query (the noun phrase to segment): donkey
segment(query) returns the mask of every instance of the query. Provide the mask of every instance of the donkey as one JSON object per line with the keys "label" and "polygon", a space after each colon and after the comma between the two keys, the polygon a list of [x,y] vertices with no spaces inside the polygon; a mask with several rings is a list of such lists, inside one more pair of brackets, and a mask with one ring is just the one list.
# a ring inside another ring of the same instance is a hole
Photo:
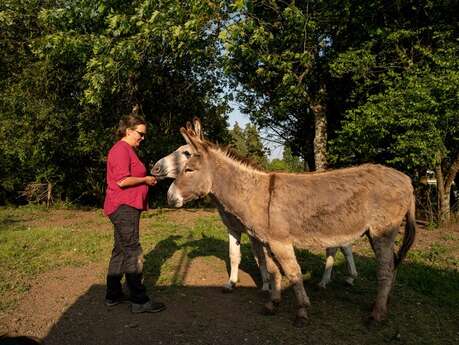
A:
{"label": "donkey", "polygon": [[[238,281],[238,272],[241,259],[240,239],[243,232],[246,232],[242,223],[235,217],[229,213],[216,201],[217,208],[223,222],[228,229],[229,237],[230,275],[228,282],[223,287],[225,292],[232,292]],[[171,178],[175,179],[184,168],[185,164],[191,156],[192,149],[188,144],[180,146],[177,150],[158,160],[151,169],[151,173],[159,179]],[[338,249],[340,249],[344,256],[349,274],[345,279],[346,284],[352,285],[358,274],[354,262],[351,245],[345,246],[326,248],[326,254],[325,269],[321,280],[318,285],[323,289],[331,280],[332,269],[334,264],[334,259]],[[249,236],[255,258],[259,266],[263,283],[262,290],[268,292],[270,278],[267,271],[264,258],[258,258],[263,254],[260,250],[259,245],[253,238]],[[200,139],[204,141],[199,121],[196,117],[193,121],[193,129]]]}
{"label": "donkey", "polygon": [[[230,274],[229,281],[223,285],[223,292],[233,292],[238,280],[238,273],[241,260],[241,253],[240,244],[242,232],[246,232],[242,223],[234,216],[225,210],[223,206],[216,200],[214,200],[222,221],[227,228],[229,237]],[[152,175],[156,176],[159,180],[167,178],[171,178],[175,179],[184,168],[187,161],[191,156],[192,148],[187,144],[181,146],[176,150],[170,154],[162,158],[156,162],[151,170]],[[255,259],[259,267],[262,280],[262,291],[269,291],[270,287],[270,278],[266,266],[265,256],[263,252],[262,245],[254,238],[249,236],[252,250]],[[198,136],[203,140],[200,121],[195,118],[193,122],[193,129]]]}
{"label": "donkey", "polygon": [[[202,139],[190,128],[180,128],[181,133],[192,149],[192,155],[168,190],[168,202],[171,206],[180,207],[185,203],[209,194],[244,225],[248,233],[260,241],[267,256],[267,268],[272,280],[271,300],[264,306],[268,312],[274,312],[280,301],[280,287],[278,283],[281,268],[293,286],[298,306],[296,314],[296,325],[304,325],[307,318],[306,308],[310,302],[303,285],[301,270],[295,256],[294,247],[304,248],[312,244],[333,247],[352,242],[365,234],[369,239],[377,260],[377,277],[378,285],[376,298],[369,320],[380,321],[386,317],[388,298],[394,282],[396,270],[412,245],[415,237],[415,201],[410,178],[397,170],[385,166],[369,164],[354,167],[315,173],[296,174],[263,172],[243,164],[215,145]],[[403,241],[398,252],[394,251],[395,239],[402,221],[406,217]]]}

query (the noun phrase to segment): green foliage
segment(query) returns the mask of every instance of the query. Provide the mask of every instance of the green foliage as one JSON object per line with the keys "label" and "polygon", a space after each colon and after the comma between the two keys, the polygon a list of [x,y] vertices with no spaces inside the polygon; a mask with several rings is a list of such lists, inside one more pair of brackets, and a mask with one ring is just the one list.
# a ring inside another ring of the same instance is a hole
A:
{"label": "green foliage", "polygon": [[[336,164],[349,164],[370,160],[390,164],[409,172],[420,166],[431,166],[436,159],[431,151],[441,155],[453,150],[456,141],[444,144],[456,136],[455,130],[446,129],[445,124],[455,123],[453,110],[456,106],[457,30],[455,14],[458,10],[457,3],[452,1],[407,1],[394,4],[383,1],[361,1],[347,2],[329,1],[285,2],[264,0],[239,3],[233,20],[221,36],[226,48],[224,65],[234,84],[240,86],[238,98],[244,105],[244,110],[259,127],[273,129],[277,137],[310,164],[313,153],[314,125],[310,107],[319,102],[326,107],[330,138],[341,137],[332,143],[332,161]],[[440,123],[432,120],[441,117]],[[447,99],[453,99],[448,107]]]}
{"label": "green foliage", "polygon": [[304,162],[298,157],[293,155],[291,150],[289,147],[285,147],[283,153],[283,159],[274,159],[270,162],[268,166],[268,170],[273,171],[282,171],[296,173],[304,171]]}
{"label": "green foliage", "polygon": [[[15,197],[14,193],[24,188],[30,182],[51,182],[54,186],[55,198],[75,202],[100,204],[104,194],[105,158],[108,150],[115,140],[113,133],[120,117],[137,105],[149,124],[149,134],[140,153],[146,164],[150,163],[179,146],[183,142],[177,129],[194,116],[201,116],[208,138],[228,141],[226,114],[229,110],[226,97],[221,92],[222,79],[214,61],[219,53],[217,43],[219,26],[215,24],[223,18],[224,3],[170,0],[166,1],[145,0],[127,3],[122,1],[32,1],[8,0],[0,5],[1,48],[0,83],[1,162],[0,177],[1,187],[0,196]],[[20,173],[13,174],[12,166]]]}
{"label": "green foliage", "polygon": [[294,156],[292,153],[291,149],[289,147],[285,147],[283,153],[283,161],[284,161],[289,172],[302,172],[305,170],[304,167],[304,163],[298,156]]}
{"label": "green foliage", "polygon": [[[353,164],[364,161],[383,162],[397,167],[414,175],[416,171],[424,173],[428,169],[434,169],[444,157],[454,158],[459,151],[459,117],[457,113],[459,89],[459,66],[457,62],[457,43],[452,43],[436,49],[424,50],[424,61],[412,65],[401,73],[391,72],[382,77],[383,91],[371,95],[357,107],[348,111],[345,120],[337,138],[332,144],[334,161],[340,164]],[[453,42],[447,37],[443,38]]]}
{"label": "green foliage", "polygon": [[[254,126],[233,134],[233,144],[242,155],[256,156],[259,163],[266,166],[266,159],[256,129],[270,129],[278,142],[284,143],[305,167],[314,167],[314,118],[311,107],[321,104],[327,113],[330,161],[336,166],[371,161],[392,165],[415,176],[439,163],[446,173],[458,154],[458,81],[457,2],[428,0],[391,3],[384,1],[258,1],[146,0],[126,1],[4,0],[0,4],[0,203],[17,201],[17,193],[31,182],[52,183],[55,198],[68,202],[100,204],[104,194],[105,156],[114,141],[113,133],[119,118],[137,106],[149,125],[149,134],[139,154],[148,164],[182,144],[178,128],[194,116],[201,116],[207,138],[228,144],[231,138],[227,130],[228,79],[244,112],[249,114]],[[300,162],[275,161],[272,168],[298,171]]]}
{"label": "green foliage", "polygon": [[273,171],[288,171],[288,168],[286,163],[284,160],[275,158],[269,162],[268,169],[268,170]]}
{"label": "green foliage", "polygon": [[258,164],[262,167],[266,167],[268,163],[266,150],[264,147],[259,134],[255,126],[256,125],[248,124],[246,125],[245,129],[241,129],[237,122],[233,128],[230,132],[231,140],[231,146],[239,155],[243,157],[247,157],[254,160]]}
{"label": "green foliage", "polygon": [[292,2],[288,3],[264,0],[255,2],[247,2],[245,7],[238,6],[234,17],[221,36],[225,46],[224,69],[238,88],[237,98],[243,105],[243,109],[259,127],[273,129],[284,143],[294,148],[295,154],[307,157],[312,155],[313,119],[310,109],[310,104],[320,101],[319,88],[325,76],[320,70],[327,57],[320,51],[327,48],[324,29],[319,22],[317,17],[324,9],[322,2],[317,2],[317,6],[309,8],[306,4]]}

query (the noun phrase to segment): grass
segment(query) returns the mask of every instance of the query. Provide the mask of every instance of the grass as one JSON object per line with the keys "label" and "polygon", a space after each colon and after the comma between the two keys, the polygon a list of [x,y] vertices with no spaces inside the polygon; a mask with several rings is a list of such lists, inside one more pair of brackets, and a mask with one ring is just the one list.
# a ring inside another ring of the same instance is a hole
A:
{"label": "grass", "polygon": [[104,252],[108,252],[110,245],[110,233],[98,231],[81,231],[79,227],[67,227],[51,223],[47,225],[29,223],[37,217],[42,218],[48,216],[48,211],[31,208],[22,208],[20,209],[1,209],[0,214],[0,260],[2,264],[0,268],[0,310],[13,306],[10,296],[14,296],[27,290],[31,281],[39,274],[64,266],[77,266],[100,260]]}
{"label": "grass", "polygon": [[[63,267],[82,266],[94,263],[106,266],[112,246],[112,226],[99,210],[49,210],[38,207],[22,207],[18,208],[0,208],[0,312],[6,313],[13,310],[32,282],[41,274]],[[386,343],[441,344],[454,343],[459,337],[457,322],[459,318],[459,237],[457,231],[445,232],[433,237],[438,230],[421,231],[418,236],[433,236],[431,241],[410,251],[406,260],[399,269],[391,305],[391,315],[383,331],[379,332],[376,338]],[[216,212],[195,212],[191,210],[172,211],[159,209],[143,213],[141,221],[141,240],[146,260],[144,270],[149,282],[162,287],[172,293],[182,286],[187,267],[192,259],[199,258],[211,264],[215,263],[215,257],[228,262],[227,234]],[[310,311],[311,319],[320,320],[319,324],[310,326],[311,335],[328,339],[343,337],[351,343],[361,343],[362,327],[350,315],[366,313],[374,298],[376,287],[375,262],[370,247],[362,240],[355,245],[355,259],[359,277],[353,288],[343,288],[342,281],[347,271],[342,255],[338,253],[334,273],[335,279],[325,291],[318,291],[315,287],[322,274],[324,258],[322,250],[297,250],[297,256],[313,306]],[[245,235],[242,242],[242,257],[241,270],[258,275],[257,266],[251,254],[250,246]],[[296,338],[280,323],[278,328],[268,329],[262,332],[274,332],[288,343],[295,343]],[[289,290],[285,292],[285,309],[294,308],[294,294]]]}

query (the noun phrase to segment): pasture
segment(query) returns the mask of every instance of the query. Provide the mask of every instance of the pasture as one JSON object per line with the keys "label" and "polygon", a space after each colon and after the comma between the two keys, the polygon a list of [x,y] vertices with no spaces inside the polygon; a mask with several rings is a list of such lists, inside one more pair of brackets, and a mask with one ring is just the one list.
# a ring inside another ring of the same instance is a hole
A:
{"label": "pasture", "polygon": [[276,316],[261,315],[262,305],[268,299],[258,288],[260,277],[246,237],[243,237],[239,287],[233,294],[223,294],[220,287],[228,280],[228,234],[214,209],[149,210],[141,215],[141,240],[145,257],[145,282],[151,294],[167,304],[168,309],[160,314],[132,315],[125,304],[110,308],[103,305],[106,270],[112,244],[112,226],[99,210],[46,209],[38,207],[0,208],[0,334],[35,335],[47,344],[267,344],[459,344],[459,224],[432,230],[419,226],[415,243],[399,270],[391,299],[388,319],[376,328],[368,329],[364,323],[375,295],[376,281],[374,256],[366,239],[362,239],[354,245],[355,259],[359,277],[351,288],[343,283],[346,270],[342,256],[338,254],[332,283],[324,290],[316,288],[323,271],[324,252],[320,247],[296,252],[304,277],[304,284],[312,303],[306,328],[293,328],[292,308],[295,301],[292,289],[285,284],[282,304]]}

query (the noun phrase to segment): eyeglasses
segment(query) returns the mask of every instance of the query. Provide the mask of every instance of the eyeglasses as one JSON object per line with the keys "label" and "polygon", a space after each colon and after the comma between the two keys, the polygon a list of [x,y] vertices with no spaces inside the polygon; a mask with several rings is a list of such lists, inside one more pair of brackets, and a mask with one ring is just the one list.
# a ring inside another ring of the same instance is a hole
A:
{"label": "eyeglasses", "polygon": [[144,138],[146,134],[146,133],[135,130],[139,135],[141,138]]}

